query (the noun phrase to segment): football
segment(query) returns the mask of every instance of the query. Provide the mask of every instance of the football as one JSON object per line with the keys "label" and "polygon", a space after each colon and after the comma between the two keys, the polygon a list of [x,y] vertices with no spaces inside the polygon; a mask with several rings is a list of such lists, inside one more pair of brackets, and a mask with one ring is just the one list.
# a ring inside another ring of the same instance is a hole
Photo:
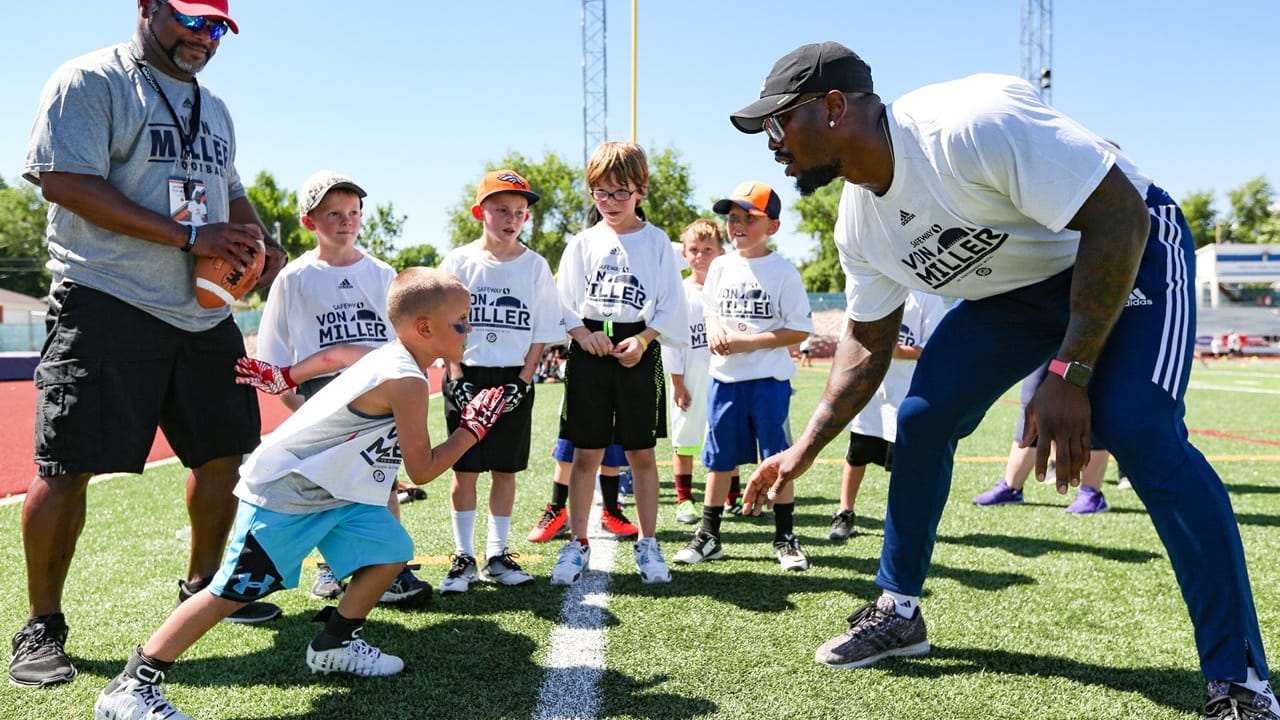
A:
{"label": "football", "polygon": [[244,296],[257,282],[265,265],[265,244],[258,240],[258,249],[253,254],[252,264],[242,272],[224,258],[198,257],[195,266],[195,296],[200,306],[207,308],[216,308],[228,305]]}

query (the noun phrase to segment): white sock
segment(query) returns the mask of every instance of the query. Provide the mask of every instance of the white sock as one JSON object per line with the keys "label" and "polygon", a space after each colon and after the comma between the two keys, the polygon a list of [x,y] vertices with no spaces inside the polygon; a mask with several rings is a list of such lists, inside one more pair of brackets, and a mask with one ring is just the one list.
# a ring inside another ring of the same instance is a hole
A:
{"label": "white sock", "polygon": [[1280,714],[1280,703],[1273,692],[1269,682],[1260,678],[1254,668],[1251,666],[1247,668],[1247,679],[1241,684],[1248,689],[1268,698],[1270,705],[1270,709],[1272,713]]}
{"label": "white sock", "polygon": [[896,611],[900,616],[908,619],[913,618],[919,607],[919,596],[906,595],[894,592],[888,590],[884,590],[882,595],[890,597],[895,601]]}
{"label": "white sock", "polygon": [[465,554],[474,557],[474,542],[473,537],[476,514],[476,510],[466,511],[451,511],[451,515],[457,555]]}
{"label": "white sock", "polygon": [[495,516],[490,513],[486,549],[486,559],[501,555],[505,552],[509,535],[511,516]]}

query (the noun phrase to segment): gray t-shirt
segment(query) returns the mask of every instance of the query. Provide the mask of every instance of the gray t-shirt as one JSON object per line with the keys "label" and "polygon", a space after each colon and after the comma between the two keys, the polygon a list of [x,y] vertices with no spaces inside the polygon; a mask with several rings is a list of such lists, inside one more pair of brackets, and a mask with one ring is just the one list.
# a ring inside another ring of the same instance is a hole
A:
{"label": "gray t-shirt", "polygon": [[[99,176],[141,206],[170,217],[169,178],[187,179],[178,132],[165,102],[140,71],[141,51],[127,42],[71,60],[58,69],[45,85],[30,139],[23,177],[38,186],[42,172],[55,171]],[[203,332],[226,318],[229,308],[205,309],[195,301],[193,285],[194,257],[179,250],[102,229],[57,204],[51,204],[46,235],[54,285],[65,279],[108,293],[182,330]],[[230,201],[246,195],[234,165],[234,128],[225,104],[202,85],[200,127],[195,142],[191,180],[204,184],[208,223],[227,222]],[[151,68],[151,74],[185,126],[189,123],[196,87]]]}

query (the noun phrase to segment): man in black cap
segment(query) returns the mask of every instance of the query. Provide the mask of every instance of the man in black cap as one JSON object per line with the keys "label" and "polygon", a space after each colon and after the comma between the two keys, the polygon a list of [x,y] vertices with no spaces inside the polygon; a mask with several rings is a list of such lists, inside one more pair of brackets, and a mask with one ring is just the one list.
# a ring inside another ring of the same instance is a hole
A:
{"label": "man in black cap", "polygon": [[[767,132],[768,146],[804,195],[838,178],[846,179],[834,234],[846,275],[849,323],[836,352],[826,393],[794,447],[761,463],[746,490],[747,509],[756,512],[804,471],[874,393],[890,362],[905,298],[912,289],[966,299],[945,316],[918,361],[911,389],[900,410],[878,582],[885,594],[852,614],[849,629],[817,650],[816,661],[838,668],[862,667],[885,657],[926,654],[930,647],[918,604],[950,484],[956,443],[975,429],[990,405],[1020,378],[1048,359],[1050,372],[1029,406],[1025,445],[1039,436],[1035,472],[1043,480],[1051,445],[1057,449],[1056,486],[1078,485],[1094,432],[1127,470],[1167,549],[1193,622],[1202,671],[1210,683],[1206,717],[1278,718],[1239,533],[1227,493],[1214,469],[1186,439],[1184,398],[1194,343],[1193,247],[1190,229],[1176,203],[1114,146],[1042,102],[1030,85],[1015,77],[983,74],[919,89],[886,106],[875,93],[869,66],[845,46],[830,42],[800,47],[777,62],[764,84],[759,100],[729,117],[740,132]],[[973,348],[1002,347],[1000,363]]]}

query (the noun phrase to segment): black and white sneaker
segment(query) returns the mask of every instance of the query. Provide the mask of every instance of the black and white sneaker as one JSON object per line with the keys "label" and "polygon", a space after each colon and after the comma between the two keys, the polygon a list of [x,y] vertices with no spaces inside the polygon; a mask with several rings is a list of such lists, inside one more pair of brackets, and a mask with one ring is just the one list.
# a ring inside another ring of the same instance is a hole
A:
{"label": "black and white sneaker", "polygon": [[1274,699],[1271,695],[1253,691],[1237,683],[1217,681],[1209,683],[1209,692],[1210,698],[1204,709],[1204,720],[1280,720],[1280,715],[1273,711]]}
{"label": "black and white sneaker", "polygon": [[833,541],[845,541],[854,534],[854,527],[855,515],[852,510],[840,510],[833,516],[830,524],[829,539]]}
{"label": "black and white sneaker", "polygon": [[815,662],[831,667],[843,669],[864,667],[887,657],[926,655],[930,649],[926,627],[920,608],[916,607],[912,617],[907,619],[897,613],[895,600],[885,594],[878,599],[859,608],[848,618],[849,628],[842,634],[824,643],[815,653]]}
{"label": "black and white sneaker", "polygon": [[9,677],[12,684],[28,687],[41,687],[68,682],[76,676],[77,671],[64,650],[68,630],[62,616],[58,614],[28,620],[27,624],[12,638],[12,654],[9,666]]}
{"label": "black and white sneaker", "polygon": [[793,535],[787,535],[784,539],[775,541],[773,545],[776,556],[782,568],[787,571],[801,571],[809,569],[809,563],[801,548],[798,538]]}
{"label": "black and white sneaker", "polygon": [[484,580],[510,586],[524,586],[534,582],[533,577],[526,573],[515,560],[516,554],[504,551],[503,553],[489,558],[484,566],[480,571],[480,577]]}
{"label": "black and white sneaker", "polygon": [[[222,622],[242,624],[257,624],[269,621],[280,617],[282,613],[281,609],[275,604],[259,601],[255,601],[247,604],[243,607],[222,620]],[[212,578],[207,579],[194,583],[189,583],[183,580],[179,580],[179,588],[178,603],[184,602],[209,585]]]}
{"label": "black and white sneaker", "polygon": [[450,568],[445,578],[440,584],[440,592],[442,596],[447,596],[465,593],[469,588],[470,583],[475,582],[477,578],[476,562],[473,556],[465,553],[452,555]]}
{"label": "black and white sneaker", "polygon": [[145,683],[135,678],[119,677],[100,693],[94,705],[94,720],[195,720],[190,716],[180,712],[168,702],[158,684]]}
{"label": "black and white sneaker", "polygon": [[393,581],[389,588],[382,595],[378,602],[385,604],[392,604],[405,607],[416,606],[431,599],[433,590],[429,582],[417,578],[412,571],[420,568],[420,565],[406,565]]}
{"label": "black and white sneaker", "polygon": [[720,538],[708,532],[705,528],[700,527],[689,542],[672,556],[672,561],[677,564],[689,565],[704,561],[724,559]]}

